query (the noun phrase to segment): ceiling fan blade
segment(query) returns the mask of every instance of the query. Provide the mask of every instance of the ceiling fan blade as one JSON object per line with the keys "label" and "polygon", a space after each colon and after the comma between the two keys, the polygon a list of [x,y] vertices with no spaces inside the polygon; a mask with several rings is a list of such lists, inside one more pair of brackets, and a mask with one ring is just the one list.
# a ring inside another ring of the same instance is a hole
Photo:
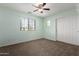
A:
{"label": "ceiling fan blade", "polygon": [[46,4],[47,3],[43,3],[42,7],[43,5],[43,8]]}
{"label": "ceiling fan blade", "polygon": [[40,8],[38,6],[32,5],[33,6],[37,8]]}
{"label": "ceiling fan blade", "polygon": [[38,9],[37,9],[32,12],[34,12],[38,11]]}
{"label": "ceiling fan blade", "polygon": [[51,10],[48,8],[43,8],[43,10]]}

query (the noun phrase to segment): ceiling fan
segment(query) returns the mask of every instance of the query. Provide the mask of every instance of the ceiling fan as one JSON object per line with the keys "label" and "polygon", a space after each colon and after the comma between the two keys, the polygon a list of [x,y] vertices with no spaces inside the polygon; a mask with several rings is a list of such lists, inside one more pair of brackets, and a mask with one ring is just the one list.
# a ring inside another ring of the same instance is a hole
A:
{"label": "ceiling fan", "polygon": [[32,12],[40,11],[38,12],[43,13],[44,9],[45,10],[49,11],[51,9],[49,8],[44,8],[46,4],[47,3],[41,3],[43,4],[33,5],[35,8],[38,8]]}

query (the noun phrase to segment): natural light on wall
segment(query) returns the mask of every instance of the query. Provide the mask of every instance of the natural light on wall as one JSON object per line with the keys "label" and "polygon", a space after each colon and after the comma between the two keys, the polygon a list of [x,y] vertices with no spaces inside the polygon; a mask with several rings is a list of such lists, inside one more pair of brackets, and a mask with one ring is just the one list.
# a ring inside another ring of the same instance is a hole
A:
{"label": "natural light on wall", "polygon": [[47,26],[50,26],[50,20],[47,21]]}

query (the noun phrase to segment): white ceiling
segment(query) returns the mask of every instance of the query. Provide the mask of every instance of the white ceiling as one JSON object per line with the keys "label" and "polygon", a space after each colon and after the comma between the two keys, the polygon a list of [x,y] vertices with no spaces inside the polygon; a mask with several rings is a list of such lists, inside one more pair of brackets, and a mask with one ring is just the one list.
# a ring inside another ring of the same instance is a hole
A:
{"label": "white ceiling", "polygon": [[44,17],[54,13],[60,12],[68,9],[75,8],[75,5],[77,4],[73,3],[47,3],[45,7],[51,8],[50,9],[50,11],[44,11],[44,13],[42,14],[38,12],[33,12],[33,10],[37,9],[31,5],[35,3],[1,3],[0,6],[4,6],[9,7],[18,11],[25,12],[27,13],[30,12],[35,15]]}

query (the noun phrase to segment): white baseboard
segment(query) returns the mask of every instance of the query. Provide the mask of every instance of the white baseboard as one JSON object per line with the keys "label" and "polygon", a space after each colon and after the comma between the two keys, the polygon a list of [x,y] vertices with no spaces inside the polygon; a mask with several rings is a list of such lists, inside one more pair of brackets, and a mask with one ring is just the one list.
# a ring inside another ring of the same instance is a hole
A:
{"label": "white baseboard", "polygon": [[21,43],[30,41],[38,39],[41,39],[43,37],[38,37],[40,38],[36,38],[25,40],[24,38],[24,41],[20,41],[20,40],[16,42],[14,41],[15,42],[11,42],[4,44],[4,42],[2,46],[0,43],[0,47],[2,47],[12,45]]}

